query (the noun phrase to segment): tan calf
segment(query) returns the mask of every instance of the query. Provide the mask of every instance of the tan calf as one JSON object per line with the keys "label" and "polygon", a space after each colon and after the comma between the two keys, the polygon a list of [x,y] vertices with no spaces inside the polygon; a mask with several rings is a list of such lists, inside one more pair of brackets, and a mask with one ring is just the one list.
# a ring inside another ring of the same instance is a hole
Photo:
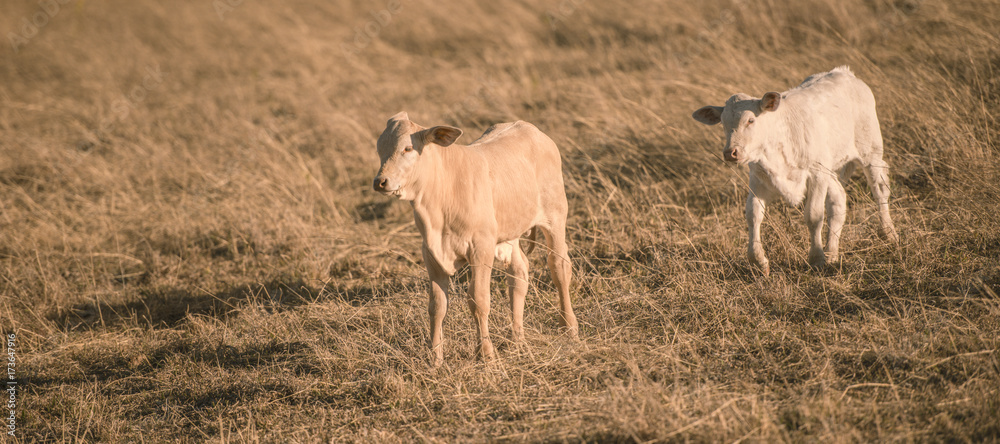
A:
{"label": "tan calf", "polygon": [[470,146],[453,145],[463,131],[449,126],[422,127],[410,121],[406,113],[402,112],[390,118],[376,145],[382,165],[373,183],[374,190],[411,202],[417,227],[423,238],[422,254],[430,277],[430,343],[436,365],[443,361],[442,323],[445,316],[450,278],[465,264],[470,265],[469,303],[477,328],[479,340],[477,355],[485,359],[492,358],[494,350],[488,331],[491,272],[495,259],[506,266],[515,342],[523,339],[523,308],[528,286],[528,261],[517,240],[530,230],[539,229],[544,233],[548,250],[548,265],[558,292],[561,323],[573,337],[577,336],[577,322],[571,306],[569,290],[571,271],[565,235],[568,206],[563,183],[560,154],[554,142],[534,126],[522,121],[494,125]]}

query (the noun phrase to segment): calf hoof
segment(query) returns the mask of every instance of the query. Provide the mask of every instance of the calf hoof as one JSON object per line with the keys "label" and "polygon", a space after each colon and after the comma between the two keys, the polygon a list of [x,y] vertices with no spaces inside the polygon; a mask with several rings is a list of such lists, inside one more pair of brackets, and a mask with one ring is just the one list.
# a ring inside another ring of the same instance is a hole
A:
{"label": "calf hoof", "polygon": [[759,268],[763,275],[763,276],[768,277],[770,273],[769,261],[766,257],[761,249],[754,250],[752,248],[748,250],[747,255],[748,260],[752,266],[755,266]]}
{"label": "calf hoof", "polygon": [[826,265],[833,266],[839,263],[840,258],[839,255],[839,248],[837,249],[829,249],[825,251],[825,255]]}
{"label": "calf hoof", "polygon": [[431,363],[432,367],[437,368],[441,366],[444,362],[443,343],[436,345],[436,347],[428,343],[430,347],[430,355]]}
{"label": "calf hoof", "polygon": [[488,362],[494,360],[495,355],[493,346],[491,342],[484,342],[477,348],[476,355],[479,360],[486,361]]}
{"label": "calf hoof", "polygon": [[516,330],[512,332],[511,337],[511,342],[515,344],[515,345],[524,343],[525,339],[523,331],[520,331]]}
{"label": "calf hoof", "polygon": [[560,320],[561,327],[560,328],[560,332],[566,335],[575,340],[578,339],[578,323],[574,314],[569,313],[567,314],[563,314]]}
{"label": "calf hoof", "polygon": [[811,267],[818,270],[824,268],[827,264],[827,258],[825,252],[821,249],[817,250],[811,250],[809,254],[808,261]]}
{"label": "calf hoof", "polygon": [[769,261],[766,260],[762,261],[757,261],[751,257],[750,261],[752,265],[757,267],[760,271],[764,277],[769,277],[770,271]]}
{"label": "calf hoof", "polygon": [[578,330],[577,326],[566,326],[564,325],[560,327],[560,333],[568,337],[573,340],[579,340]]}
{"label": "calf hoof", "polygon": [[896,231],[893,227],[883,227],[879,232],[880,237],[887,242],[891,244],[897,244],[899,241],[899,237]]}

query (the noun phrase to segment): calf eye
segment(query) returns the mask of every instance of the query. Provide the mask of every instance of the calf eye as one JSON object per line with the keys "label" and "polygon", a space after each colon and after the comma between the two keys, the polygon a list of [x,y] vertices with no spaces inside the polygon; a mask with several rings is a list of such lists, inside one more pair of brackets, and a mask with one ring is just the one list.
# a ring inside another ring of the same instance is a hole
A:
{"label": "calf eye", "polygon": [[750,118],[747,123],[747,125],[750,125],[754,123],[755,121],[755,119],[754,118]]}
{"label": "calf eye", "polygon": [[403,150],[405,153],[409,153],[409,152],[413,151],[413,147],[412,146],[408,146],[403,149]]}

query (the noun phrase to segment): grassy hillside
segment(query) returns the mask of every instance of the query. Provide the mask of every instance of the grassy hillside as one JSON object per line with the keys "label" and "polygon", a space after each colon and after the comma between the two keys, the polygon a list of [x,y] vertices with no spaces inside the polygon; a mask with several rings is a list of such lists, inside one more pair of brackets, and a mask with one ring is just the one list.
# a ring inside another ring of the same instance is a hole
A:
{"label": "grassy hillside", "polygon": [[[993,0],[739,0],[604,2],[585,0],[530,2],[236,0],[165,2],[72,0],[58,7],[5,1],[0,26],[7,39],[0,52],[0,330],[17,336],[17,442],[76,441],[130,442],[693,441],[979,441],[1000,439],[1000,133],[1000,6]],[[504,285],[495,279],[493,332],[500,358],[488,364],[473,360],[475,336],[460,277],[445,326],[446,365],[430,367],[424,269],[409,206],[369,190],[378,165],[374,142],[389,116],[403,109],[418,123],[459,125],[468,144],[492,123],[521,119],[533,122],[560,144],[570,206],[569,234],[580,342],[559,336],[555,294],[540,254],[533,253],[524,345],[511,344]],[[849,188],[849,210],[838,268],[817,272],[806,266],[808,240],[800,209],[770,206],[763,233],[773,273],[765,279],[746,263],[746,171],[721,161],[722,132],[695,122],[689,114],[704,104],[721,104],[731,94],[786,90],[814,73],[847,63],[874,90],[891,170],[891,210],[902,241],[894,248],[878,240],[876,206],[860,176]]]}

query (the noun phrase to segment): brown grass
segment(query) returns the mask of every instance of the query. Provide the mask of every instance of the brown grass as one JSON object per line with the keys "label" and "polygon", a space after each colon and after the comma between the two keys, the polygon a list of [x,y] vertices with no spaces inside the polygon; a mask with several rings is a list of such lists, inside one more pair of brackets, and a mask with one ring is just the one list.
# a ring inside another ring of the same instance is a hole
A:
{"label": "brown grass", "polygon": [[[17,334],[22,386],[17,413],[19,441],[451,442],[456,441],[995,441],[1000,439],[1000,182],[998,121],[1000,102],[1000,6],[993,0],[640,1],[621,4],[583,0],[486,3],[402,0],[402,10],[353,56],[343,50],[386,3],[247,0],[219,18],[210,0],[170,2],[112,0],[68,3],[16,53],[7,44],[0,49],[0,328]],[[527,343],[517,348],[505,340],[510,320],[500,284],[494,286],[494,335],[500,357],[491,365],[474,361],[471,322],[459,281],[446,326],[446,366],[432,369],[427,351],[425,275],[409,208],[368,190],[378,163],[373,144],[387,117],[401,109],[422,124],[457,124],[473,137],[493,123],[521,118],[535,123],[560,144],[571,210],[569,230],[581,340],[573,343],[558,334],[554,291],[536,252],[526,313]],[[764,280],[746,263],[743,212],[747,173],[721,162],[721,132],[692,121],[690,111],[738,92],[781,90],[840,64],[847,64],[875,90],[892,173],[892,210],[902,241],[895,249],[877,240],[874,204],[862,180],[852,183],[842,265],[817,273],[805,265],[807,242],[800,209],[773,206],[764,225],[773,276]],[[34,1],[3,7],[2,31],[19,32],[22,19],[42,10]],[[147,78],[158,66],[162,82]]]}

